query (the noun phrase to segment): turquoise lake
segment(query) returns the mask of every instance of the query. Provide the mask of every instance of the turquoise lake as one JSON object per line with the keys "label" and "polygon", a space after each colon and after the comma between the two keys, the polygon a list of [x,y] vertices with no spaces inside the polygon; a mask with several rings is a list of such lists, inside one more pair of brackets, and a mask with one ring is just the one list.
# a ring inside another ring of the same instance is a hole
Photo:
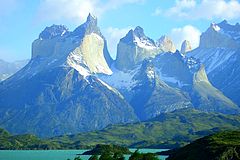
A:
{"label": "turquoise lake", "polygon": [[[72,160],[76,157],[76,154],[80,154],[88,150],[0,150],[0,160],[67,160],[68,158]],[[165,151],[162,149],[140,149],[139,151],[143,153],[153,153],[161,151]],[[83,155],[85,156],[79,156],[84,160],[88,160],[88,159],[90,156]],[[162,160],[165,160],[166,156],[160,156],[158,157]],[[129,156],[127,154],[125,159],[127,160]],[[135,151],[135,149],[130,149],[131,151]]]}

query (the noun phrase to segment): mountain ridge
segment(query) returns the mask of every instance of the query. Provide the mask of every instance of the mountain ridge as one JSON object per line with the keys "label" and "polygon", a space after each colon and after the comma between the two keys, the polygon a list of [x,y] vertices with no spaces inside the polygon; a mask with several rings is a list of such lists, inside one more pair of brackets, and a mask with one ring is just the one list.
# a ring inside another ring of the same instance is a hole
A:
{"label": "mountain ridge", "polygon": [[[174,45],[170,39],[165,36],[160,46],[153,40],[145,35],[143,28],[138,26],[134,30],[130,30],[119,42],[117,52],[117,58],[114,62],[111,58],[107,48],[107,43],[97,24],[97,18],[89,14],[85,23],[82,24],[73,31],[69,31],[65,26],[59,25],[55,25],[46,28],[32,44],[32,58],[26,66],[14,75],[0,84],[0,115],[2,118],[0,121],[0,126],[14,133],[35,133],[42,137],[47,137],[65,134],[70,134],[102,129],[111,124],[128,123],[150,119],[163,114],[184,108],[193,108],[207,112],[215,112],[227,114],[240,114],[240,108],[213,85],[217,84],[212,81],[210,68],[214,67],[214,72],[218,65],[216,65],[210,66],[197,56],[210,51],[209,55],[213,55],[220,50],[224,50],[227,54],[223,63],[228,62],[230,57],[236,53],[228,53],[232,48],[219,49],[215,44],[226,46],[229,42],[229,40],[221,44],[216,43],[222,38],[226,38],[226,28],[224,34],[214,23],[202,36],[201,41],[207,38],[207,33],[211,32],[210,37],[221,35],[212,46],[208,46],[203,43],[199,48],[189,52],[185,55],[178,51],[174,52],[164,52],[164,47],[168,50],[174,50]],[[220,66],[221,61],[217,61]],[[203,57],[208,60],[212,60],[211,59]],[[206,72],[203,66],[206,66]],[[203,49],[204,53],[200,53]]]}

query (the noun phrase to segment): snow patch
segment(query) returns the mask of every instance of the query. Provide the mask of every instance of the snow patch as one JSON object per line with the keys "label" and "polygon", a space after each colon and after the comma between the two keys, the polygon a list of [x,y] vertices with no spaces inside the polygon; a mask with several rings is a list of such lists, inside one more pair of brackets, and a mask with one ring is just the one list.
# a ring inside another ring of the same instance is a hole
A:
{"label": "snow patch", "polygon": [[98,78],[99,81],[110,90],[117,94],[118,95],[123,99],[125,98],[117,91],[117,90],[106,83],[100,79]]}
{"label": "snow patch", "polygon": [[157,72],[159,77],[160,77],[160,79],[166,83],[168,83],[177,84],[179,88],[183,88],[181,87],[186,86],[189,84],[185,84],[180,81],[180,80],[175,77],[171,77],[164,74],[162,74],[161,69],[156,69]]}
{"label": "snow patch", "polygon": [[156,48],[152,43],[147,40],[143,40],[136,36],[135,35],[134,41],[137,45],[138,46],[145,49],[150,50],[156,49]]}
{"label": "snow patch", "polygon": [[61,38],[66,32],[66,30],[64,30],[61,35]]}
{"label": "snow patch", "polygon": [[104,75],[100,76],[101,79],[108,84],[114,87],[114,88],[121,89],[127,89],[129,92],[137,83],[137,81],[133,78],[138,68],[130,71],[124,72],[119,70],[112,66],[113,74],[109,76],[108,75]]}
{"label": "snow patch", "polygon": [[57,59],[53,59],[52,61],[47,64],[48,65],[50,65],[57,61]]}
{"label": "snow patch", "polygon": [[216,32],[217,30],[217,32],[221,30],[221,29],[217,24],[213,23],[212,22],[212,27]]}
{"label": "snow patch", "polygon": [[147,73],[148,78],[150,79],[154,79],[155,78],[155,74],[154,70],[148,70]]}
{"label": "snow patch", "polygon": [[236,53],[236,50],[232,49],[219,48],[209,49],[203,49],[199,48],[191,52],[186,56],[192,56],[200,60],[206,67],[206,72],[209,73],[211,72],[225,62],[233,55]]}
{"label": "snow patch", "polygon": [[90,74],[89,70],[82,66],[85,66],[85,63],[82,58],[82,55],[78,54],[80,55],[78,55],[71,53],[70,53],[67,59],[67,64],[77,70],[79,73],[80,74],[85,78],[90,75]]}

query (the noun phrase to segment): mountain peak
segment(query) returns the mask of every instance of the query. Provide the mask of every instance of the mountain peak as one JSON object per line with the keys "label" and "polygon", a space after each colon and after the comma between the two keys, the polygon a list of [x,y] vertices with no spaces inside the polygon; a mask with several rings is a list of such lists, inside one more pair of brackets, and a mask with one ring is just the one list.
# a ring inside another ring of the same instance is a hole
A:
{"label": "mountain peak", "polygon": [[40,39],[50,39],[54,38],[58,36],[62,36],[68,33],[69,32],[67,27],[63,25],[54,25],[56,24],[53,25],[49,27],[47,27],[40,33],[39,38]]}
{"label": "mountain peak", "polygon": [[218,24],[228,24],[228,21],[227,20],[223,20],[223,21]]}
{"label": "mountain peak", "polygon": [[238,25],[232,25],[230,24],[225,20],[220,23],[216,24],[217,23],[211,23],[210,27],[203,33],[202,34],[200,38],[200,47],[203,48],[214,48],[218,47],[225,48],[230,48],[235,49],[239,48],[240,40],[240,26]]}
{"label": "mountain peak", "polygon": [[90,13],[89,14],[87,18],[87,22],[86,20],[87,23],[91,23],[97,26],[97,17],[96,17]]}
{"label": "mountain peak", "polygon": [[174,53],[176,52],[176,48],[170,37],[169,37],[165,35],[164,35],[159,39],[157,41],[157,46],[165,52],[170,52]]}
{"label": "mountain peak", "polygon": [[139,26],[137,26],[134,30],[130,30],[125,37],[121,38],[120,42],[118,44],[117,53],[116,64],[116,68],[120,70],[126,70],[131,69],[137,64],[147,58],[154,57],[158,54],[158,51],[155,42],[144,34],[144,29]]}
{"label": "mountain peak", "polygon": [[154,40],[153,40],[145,35],[144,30],[142,27],[138,26],[133,30],[132,28],[129,32],[128,32],[126,36],[121,39],[120,41],[125,43],[128,44],[132,45],[136,45],[143,48],[147,47],[148,48],[155,48],[155,44]]}
{"label": "mountain peak", "polygon": [[162,36],[161,36],[159,40],[161,41],[165,41],[170,39],[171,38],[165,35],[164,35]]}
{"label": "mountain peak", "polygon": [[97,20],[97,17],[90,13],[89,12],[87,19],[87,21]]}
{"label": "mountain peak", "polygon": [[84,37],[83,36],[88,34],[95,33],[99,35],[99,36],[103,38],[103,35],[101,33],[97,23],[97,18],[91,14],[89,12],[89,14],[85,23],[81,25],[74,30],[72,34],[73,35],[80,37]]}
{"label": "mountain peak", "polygon": [[221,30],[221,28],[215,23],[211,23],[210,28],[217,32]]}
{"label": "mountain peak", "polygon": [[184,55],[188,52],[192,50],[191,44],[190,41],[186,40],[184,40],[181,46],[181,53]]}
{"label": "mountain peak", "polygon": [[135,36],[136,35],[138,37],[145,37],[144,30],[142,27],[138,26],[134,29]]}

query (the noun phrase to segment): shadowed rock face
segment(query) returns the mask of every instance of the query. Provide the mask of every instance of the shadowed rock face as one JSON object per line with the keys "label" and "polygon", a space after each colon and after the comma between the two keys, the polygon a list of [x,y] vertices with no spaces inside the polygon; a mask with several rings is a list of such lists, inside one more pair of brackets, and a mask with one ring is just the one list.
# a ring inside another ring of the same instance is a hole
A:
{"label": "shadowed rock face", "polygon": [[201,66],[200,70],[194,74],[193,85],[193,91],[194,97],[199,97],[201,98],[196,98],[194,102],[194,106],[201,110],[211,112],[218,112],[226,114],[235,114],[239,113],[240,110],[238,106],[232,102],[229,98],[225,97],[218,89],[212,86],[208,79],[207,75],[205,71],[204,66]]}
{"label": "shadowed rock face", "polygon": [[207,74],[211,83],[228,97],[232,100],[238,105],[240,105],[240,102],[238,96],[240,85],[239,87],[240,77],[240,68],[239,70],[240,59],[239,55],[240,51],[240,27],[238,23],[235,25],[228,24],[226,20],[218,24],[212,24],[201,36],[200,42],[200,46],[187,54],[188,57],[192,56],[200,60],[205,66]]}
{"label": "shadowed rock face", "polygon": [[[0,84],[0,127],[3,127],[14,133],[34,133],[43,137],[64,134],[101,129],[110,124],[133,122],[139,120],[145,120],[156,116],[162,113],[169,112],[183,108],[195,107],[197,109],[209,112],[218,112],[228,114],[240,113],[236,105],[209,82],[207,73],[220,73],[215,71],[219,65],[228,62],[227,60],[234,55],[235,51],[226,56],[219,53],[228,53],[229,49],[216,48],[203,44],[204,48],[199,48],[190,52],[185,56],[179,52],[163,52],[164,49],[173,50],[173,45],[169,39],[163,37],[161,45],[156,44],[153,40],[147,37],[141,27],[137,27],[120,40],[118,47],[117,60],[112,64],[112,60],[107,50],[106,42],[97,25],[97,19],[91,15],[89,15],[86,22],[78,27],[72,32],[67,30],[65,26],[58,26],[54,25],[44,30],[40,35],[38,39],[33,42],[32,49],[32,59],[25,67],[12,77]],[[214,34],[222,34],[217,26],[212,26],[209,30]],[[184,51],[188,51],[189,47],[186,42],[184,47]],[[207,66],[205,71],[201,62]],[[225,28],[224,34],[233,32],[227,32]],[[239,61],[234,61],[234,66]],[[217,57],[217,61],[211,58]],[[230,78],[232,74],[228,71]]]}
{"label": "shadowed rock face", "polygon": [[[97,20],[89,14],[87,21],[73,32],[68,32],[64,34],[65,28],[61,26],[54,25],[50,28],[46,28],[40,35],[38,39],[33,42],[33,55],[31,61],[21,70],[16,74],[4,82],[0,83],[0,113],[1,119],[0,125],[14,134],[33,133],[42,137],[76,133],[79,132],[101,129],[110,124],[134,122],[137,118],[131,106],[126,102],[121,94],[117,90],[106,84],[92,75],[96,73],[105,74],[111,74],[112,72],[105,59],[106,51],[105,40],[97,26]],[[12,99],[14,96],[14,102]]]}
{"label": "shadowed rock face", "polygon": [[240,37],[239,31],[240,33],[240,29],[239,25],[231,25],[229,24],[225,21],[222,22],[218,24],[212,23],[205,33],[203,33],[200,38],[200,43],[199,47],[202,48],[215,48],[219,47],[233,49],[239,48],[240,44],[240,40],[239,35]]}
{"label": "shadowed rock face", "polygon": [[162,113],[173,111],[182,108],[194,107],[209,112],[218,112],[228,114],[234,114],[239,113],[239,108],[231,100],[226,97],[216,88],[210,83],[203,67],[201,67],[201,63],[196,59],[192,57],[187,57],[178,52],[174,53],[162,53],[153,58],[144,61],[140,64],[136,65],[134,69],[126,71],[120,71],[113,68],[113,75],[100,77],[103,81],[116,88],[126,97],[128,101],[133,107],[137,115],[142,121],[156,116]]}

